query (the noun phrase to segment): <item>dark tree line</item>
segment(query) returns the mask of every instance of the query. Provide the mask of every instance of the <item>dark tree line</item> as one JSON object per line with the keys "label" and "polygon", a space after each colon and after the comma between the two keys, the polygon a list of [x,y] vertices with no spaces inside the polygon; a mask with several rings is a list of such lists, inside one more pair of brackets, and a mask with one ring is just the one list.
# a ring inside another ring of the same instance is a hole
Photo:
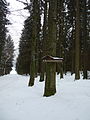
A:
{"label": "dark tree line", "polygon": [[0,58],[1,60],[1,55],[4,44],[6,36],[6,32],[7,30],[5,26],[6,25],[8,24],[8,19],[7,21],[6,16],[8,11],[7,8],[7,4],[5,0],[1,0],[0,3]]}
{"label": "dark tree line", "polygon": [[14,45],[10,35],[6,38],[5,42],[4,47],[2,51],[1,60],[0,67],[1,71],[0,71],[2,75],[9,74],[12,69],[13,65],[14,51]]}
{"label": "dark tree line", "polygon": [[[40,77],[40,81],[44,81],[44,74],[46,74],[45,83],[45,87],[44,96],[48,96],[53,95],[56,93],[56,72],[60,73],[60,77],[63,78],[63,73],[66,73],[67,71],[71,71],[71,74],[75,73],[75,80],[80,79],[80,71],[83,71],[83,78],[86,79],[88,78],[88,72],[90,69],[90,61],[89,63],[90,55],[90,1],[88,0],[30,0],[30,4],[24,7],[30,12],[30,16],[25,20],[24,24],[24,28],[22,32],[21,38],[19,46],[19,55],[17,60],[16,69],[19,74],[30,74],[29,86],[33,86],[35,78],[39,73]],[[52,64],[54,63],[48,63],[44,64],[42,61],[42,57],[48,55],[56,57],[60,57],[64,58],[63,63]],[[43,24],[41,24],[41,21],[43,17]]]}
{"label": "dark tree line", "polygon": [[11,70],[12,66],[13,58],[14,49],[14,45],[12,40],[9,34],[7,37],[7,31],[8,33],[7,26],[7,25],[11,24],[10,23],[8,19],[7,18],[7,14],[9,14],[8,6],[8,2],[7,4],[6,0],[0,0],[0,75],[9,74],[12,69]]}

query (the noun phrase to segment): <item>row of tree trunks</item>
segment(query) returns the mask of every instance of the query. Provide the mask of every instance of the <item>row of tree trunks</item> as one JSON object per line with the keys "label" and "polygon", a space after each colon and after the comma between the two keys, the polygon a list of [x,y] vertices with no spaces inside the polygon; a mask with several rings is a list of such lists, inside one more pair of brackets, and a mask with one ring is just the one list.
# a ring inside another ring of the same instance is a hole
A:
{"label": "row of tree trunks", "polygon": [[[44,15],[43,34],[43,42],[41,51],[40,56],[40,81],[43,81],[44,79],[44,73],[46,73],[45,85],[44,96],[50,96],[55,94],[56,92],[56,63],[46,63],[45,66],[41,60],[42,57],[46,55],[55,56],[56,56],[56,52],[57,36],[57,28],[58,30],[58,40],[60,51],[59,49],[58,56],[61,57],[65,57],[66,60],[66,55],[62,56],[66,53],[64,49],[65,44],[64,44],[65,40],[63,39],[65,38],[64,35],[67,30],[66,31],[65,25],[68,26],[67,23],[64,24],[66,18],[62,15],[64,14],[63,11],[63,0],[59,1],[60,0],[45,0],[44,9]],[[80,78],[80,58],[81,54],[80,45],[80,34],[81,30],[80,17],[80,0],[76,0],[73,2],[77,3],[75,5],[75,13],[76,13],[72,18],[72,40],[72,49],[71,53],[72,61],[72,67],[71,69],[73,74],[75,71],[75,80],[81,79]],[[30,77],[29,86],[33,86],[34,84],[35,73],[39,72],[35,70],[36,65],[35,60],[36,48],[37,44],[36,46],[37,39],[36,41],[37,35],[37,25],[36,27],[37,21],[36,13],[37,9],[36,8],[34,8],[33,21],[32,38],[32,43],[31,50],[32,48],[31,58],[30,75]],[[87,56],[86,55],[87,50],[86,47],[87,47],[86,40],[87,33],[86,29],[85,29],[84,33],[84,49],[83,54],[84,52],[84,58],[83,60],[84,64],[83,68],[84,68],[83,72],[84,74],[84,78],[87,78],[87,65],[85,62]],[[86,28],[86,17],[88,15],[85,15],[86,11],[86,3],[83,5],[85,5],[84,8],[85,12],[83,16],[85,19],[83,19],[84,23],[84,29],[85,27]],[[59,68],[58,66],[58,69],[61,74],[61,78],[63,78],[63,64],[61,64]],[[57,3],[59,3],[59,10],[58,27],[57,25]],[[34,0],[34,7],[37,5],[37,2]],[[64,68],[66,67],[64,62]],[[84,2],[86,2],[85,0]],[[64,45],[63,47],[63,43]]]}

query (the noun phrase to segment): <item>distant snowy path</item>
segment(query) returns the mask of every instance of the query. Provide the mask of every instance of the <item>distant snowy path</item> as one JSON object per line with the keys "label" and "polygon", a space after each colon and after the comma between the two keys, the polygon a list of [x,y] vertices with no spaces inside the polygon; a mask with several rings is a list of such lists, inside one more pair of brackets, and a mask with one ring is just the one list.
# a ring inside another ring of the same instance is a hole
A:
{"label": "distant snowy path", "polygon": [[74,81],[74,77],[72,76],[71,78],[70,74],[66,75],[64,79],[60,80],[58,75],[57,78],[57,91],[56,95],[46,98],[47,97],[43,97],[44,85],[44,81],[43,83],[39,83],[38,80],[39,77],[36,79],[34,87],[31,87],[33,88],[27,86],[29,78],[29,76],[23,76],[15,74],[10,74],[12,75],[7,75],[0,77],[0,120],[90,120],[90,80],[82,80]]}

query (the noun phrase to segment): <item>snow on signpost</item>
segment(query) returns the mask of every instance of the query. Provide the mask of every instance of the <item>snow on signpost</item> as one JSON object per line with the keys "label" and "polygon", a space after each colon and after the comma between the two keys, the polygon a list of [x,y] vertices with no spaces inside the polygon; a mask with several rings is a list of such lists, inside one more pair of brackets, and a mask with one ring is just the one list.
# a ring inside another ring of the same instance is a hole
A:
{"label": "snow on signpost", "polygon": [[56,63],[59,62],[63,62],[63,58],[55,57],[53,57],[48,55],[46,56],[45,56],[42,58],[43,62],[52,62]]}

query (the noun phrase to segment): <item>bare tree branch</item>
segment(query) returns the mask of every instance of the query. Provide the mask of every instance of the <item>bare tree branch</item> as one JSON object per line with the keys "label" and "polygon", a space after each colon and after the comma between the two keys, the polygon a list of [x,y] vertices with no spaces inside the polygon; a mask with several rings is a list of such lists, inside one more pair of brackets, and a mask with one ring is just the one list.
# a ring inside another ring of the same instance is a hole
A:
{"label": "bare tree branch", "polygon": [[27,2],[24,2],[20,0],[15,0],[22,3],[25,5],[29,5],[28,4],[27,0],[25,1]]}

